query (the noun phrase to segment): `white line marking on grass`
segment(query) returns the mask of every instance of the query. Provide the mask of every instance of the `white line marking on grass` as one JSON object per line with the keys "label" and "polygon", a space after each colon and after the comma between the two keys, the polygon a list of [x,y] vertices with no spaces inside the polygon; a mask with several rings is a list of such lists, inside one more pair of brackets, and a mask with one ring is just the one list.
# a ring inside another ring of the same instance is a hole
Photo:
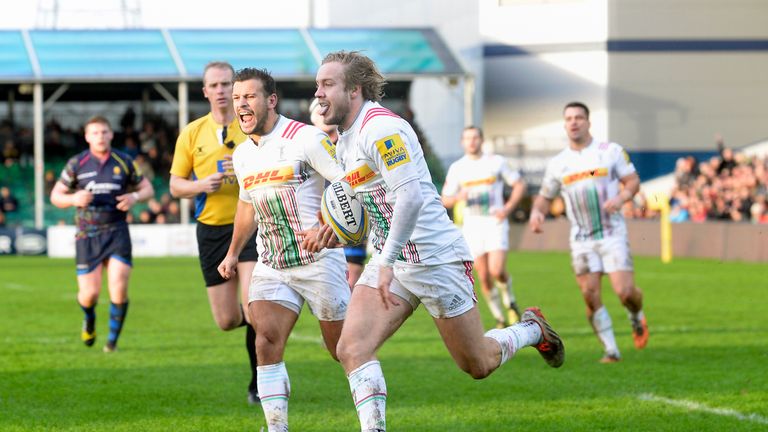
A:
{"label": "white line marking on grass", "polygon": [[289,335],[289,339],[292,339],[298,341],[307,342],[311,342],[321,344],[323,343],[322,337],[314,336],[303,335],[293,332]]}
{"label": "white line marking on grass", "polygon": [[741,421],[750,421],[762,424],[768,424],[768,418],[753,413],[749,414],[745,414],[731,409],[711,407],[694,401],[686,400],[678,400],[657,396],[651,393],[643,393],[638,396],[638,399],[645,401],[657,402],[685,409],[689,411],[697,411],[735,418]]}
{"label": "white line marking on grass", "polygon": [[[710,327],[704,326],[700,327],[684,326],[668,326],[660,325],[651,327],[650,328],[651,335],[656,334],[668,334],[673,335],[695,333],[718,333],[751,332],[767,332],[768,328],[764,327]],[[589,325],[581,327],[558,327],[557,331],[559,335],[576,336],[590,336],[595,333]],[[629,325],[623,327],[620,325],[618,330],[614,329],[616,334],[628,334],[632,331]]]}
{"label": "white line marking on grass", "polygon": [[31,288],[25,285],[24,285],[11,282],[7,282],[3,284],[5,288],[21,291],[27,291]]}

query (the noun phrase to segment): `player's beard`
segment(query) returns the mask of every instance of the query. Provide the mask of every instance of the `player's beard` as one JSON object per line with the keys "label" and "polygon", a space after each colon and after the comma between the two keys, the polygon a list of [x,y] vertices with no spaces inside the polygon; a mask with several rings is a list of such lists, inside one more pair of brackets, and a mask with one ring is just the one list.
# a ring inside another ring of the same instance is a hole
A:
{"label": "player's beard", "polygon": [[332,125],[343,125],[343,122],[349,113],[350,107],[349,99],[343,98],[341,100],[335,101],[330,104],[329,111],[323,118],[325,124]]}
{"label": "player's beard", "polygon": [[248,130],[243,128],[241,123],[241,130],[247,135],[257,135],[261,136],[265,135],[269,131],[265,131],[265,127],[268,119],[268,110],[266,102],[262,107],[258,107],[258,109],[252,112],[252,116],[257,120],[253,127]]}

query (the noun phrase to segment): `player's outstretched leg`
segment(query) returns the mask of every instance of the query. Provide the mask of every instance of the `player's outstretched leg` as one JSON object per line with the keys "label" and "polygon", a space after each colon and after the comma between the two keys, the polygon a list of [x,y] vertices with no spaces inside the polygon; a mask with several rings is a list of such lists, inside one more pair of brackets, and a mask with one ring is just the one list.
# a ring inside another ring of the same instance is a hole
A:
{"label": "player's outstretched leg", "polygon": [[532,307],[526,309],[521,318],[521,323],[534,322],[540,327],[542,335],[541,340],[535,347],[550,367],[557,368],[563,365],[565,354],[564,346],[560,337],[552,328],[538,307]]}
{"label": "player's outstretched leg", "polygon": [[649,337],[648,327],[646,319],[642,311],[640,311],[636,314],[629,312],[629,316],[632,327],[632,333],[634,344],[637,349],[643,349],[647,344]]}
{"label": "player's outstretched leg", "polygon": [[502,329],[493,329],[486,332],[485,337],[493,339],[498,343],[501,349],[501,358],[498,366],[502,365],[521,349],[527,346],[532,346],[537,349],[548,364],[556,368],[561,366],[564,360],[564,346],[560,338],[543,316],[538,308],[529,308],[523,313],[521,321],[509,327]]}
{"label": "player's outstretched leg", "polygon": [[96,337],[95,328],[95,321],[96,317],[95,313],[96,303],[89,307],[85,307],[81,303],[80,306],[84,313],[84,316],[81,333],[81,339],[86,346],[90,347],[94,345]]}

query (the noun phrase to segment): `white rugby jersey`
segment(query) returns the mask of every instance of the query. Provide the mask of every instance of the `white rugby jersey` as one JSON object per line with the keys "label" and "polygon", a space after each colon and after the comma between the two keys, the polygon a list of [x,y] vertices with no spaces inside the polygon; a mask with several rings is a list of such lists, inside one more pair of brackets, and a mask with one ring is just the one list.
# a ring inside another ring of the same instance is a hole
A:
{"label": "white rugby jersey", "polygon": [[295,233],[318,225],[317,214],[321,206],[321,199],[326,180],[334,181],[344,177],[343,171],[334,158],[334,147],[327,135],[313,126],[279,116],[278,121],[270,134],[261,137],[258,143],[254,143],[250,138],[237,147],[233,155],[233,166],[240,188],[240,199],[252,203],[255,209],[258,229],[257,246],[260,260],[272,268],[279,269],[308,264],[327,253],[344,254],[341,249],[326,249],[316,255],[300,248],[301,238]]}
{"label": "white rugby jersey", "polygon": [[464,217],[471,215],[478,215],[485,216],[492,215],[494,211],[504,206],[503,188],[505,183],[511,186],[521,178],[520,173],[510,168],[505,158],[499,155],[489,155],[483,154],[479,158],[474,159],[466,155],[452,164],[447,173],[443,193],[448,196],[452,196],[458,193],[461,188],[466,189],[468,193],[463,213]]}
{"label": "white rugby jersey", "polygon": [[567,216],[571,223],[570,241],[597,240],[610,236],[626,235],[626,225],[621,211],[610,214],[603,210],[603,204],[620,192],[618,179],[637,172],[628,155],[620,145],[610,142],[598,142],[594,140],[580,152],[567,147],[549,161],[542,183],[540,195],[553,200],[560,192],[565,202]]}
{"label": "white rugby jersey", "polygon": [[[424,201],[410,239],[403,248],[398,260],[410,263],[438,264],[456,260],[456,254],[451,246],[456,240],[462,238],[460,232],[449,219],[429,173],[420,144],[411,126],[404,120],[379,104],[367,100],[351,128],[341,133],[337,142],[336,157],[345,169],[346,177],[369,214],[372,229],[371,240],[373,246],[380,254],[390,229],[396,198],[392,191],[402,184],[415,179],[419,182]],[[467,255],[466,260],[471,260],[471,256]],[[453,258],[448,258],[453,251]]]}

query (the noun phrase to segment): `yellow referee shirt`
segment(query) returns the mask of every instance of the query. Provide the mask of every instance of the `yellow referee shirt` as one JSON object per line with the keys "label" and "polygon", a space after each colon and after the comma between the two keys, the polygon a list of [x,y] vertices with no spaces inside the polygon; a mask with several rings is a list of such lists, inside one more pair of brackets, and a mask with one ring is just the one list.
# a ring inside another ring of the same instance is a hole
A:
{"label": "yellow referee shirt", "polygon": [[[222,164],[226,159],[230,159],[236,145],[246,141],[247,137],[241,130],[236,116],[226,128],[226,140],[222,140],[223,126],[215,122],[211,113],[210,113],[188,124],[181,132],[177,140],[170,174],[183,178],[189,178],[194,180],[206,177],[218,171],[223,172]],[[201,193],[194,198],[195,204],[195,217],[199,222],[209,225],[224,225],[233,223],[238,199],[239,187],[234,172],[229,172],[230,176],[225,178],[220,189],[213,193]],[[227,147],[228,142],[233,148]]]}

